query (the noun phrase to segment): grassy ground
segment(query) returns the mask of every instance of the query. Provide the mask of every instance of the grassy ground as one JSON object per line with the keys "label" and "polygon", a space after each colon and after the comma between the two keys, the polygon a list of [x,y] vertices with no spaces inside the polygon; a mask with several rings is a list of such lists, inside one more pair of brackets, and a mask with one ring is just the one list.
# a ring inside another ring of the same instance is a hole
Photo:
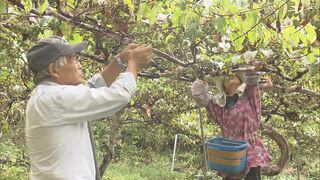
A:
{"label": "grassy ground", "polygon": [[[175,168],[180,171],[171,171],[172,156],[171,151],[165,152],[161,154],[151,151],[148,153],[145,151],[130,150],[132,151],[127,151],[121,154],[122,158],[116,158],[107,169],[102,180],[180,180],[189,179],[193,180],[197,179],[196,175],[200,172],[196,167],[202,159],[196,160],[198,156],[193,152],[178,152],[176,159],[176,164]],[[22,180],[29,179],[29,167],[27,164],[27,159],[23,159],[21,156],[22,153],[12,144],[0,142],[0,180]],[[319,157],[314,157],[310,162],[309,166],[304,166],[300,172],[300,180],[320,180],[319,172]],[[267,177],[263,176],[263,180],[298,180],[297,171],[295,167],[295,163],[291,162],[283,172],[277,176],[271,177]],[[206,179],[215,180],[221,179],[211,173],[211,177]],[[124,158],[123,154],[127,155]]]}
{"label": "grassy ground", "polygon": [[131,162],[128,160],[120,161],[122,162],[113,163],[107,168],[107,172],[104,175],[104,180],[151,180],[149,179],[155,180],[159,179],[160,180],[168,179],[172,180],[179,179],[187,179],[187,177],[182,173],[174,171],[172,173],[171,168],[171,159],[168,157],[159,157],[154,161],[146,165],[136,164],[138,163]]}
{"label": "grassy ground", "polygon": [[[147,164],[143,163],[138,163],[128,159],[119,160],[118,162],[112,162],[106,171],[104,175],[103,180],[183,180],[188,179],[194,180],[201,179],[196,177],[197,171],[190,168],[187,170],[171,171],[171,162],[172,160],[170,156],[158,155],[152,155],[154,160]],[[282,173],[276,176],[271,177],[263,176],[262,179],[265,180],[298,180],[296,170],[289,167],[287,167]],[[306,177],[306,175],[302,173],[300,176],[300,180],[320,180],[320,178],[313,176]],[[209,174],[208,180],[219,180],[221,179],[214,174],[216,173],[211,171],[207,174]],[[176,166],[179,170],[179,166],[184,166],[184,163],[180,161],[181,162],[177,162]]]}
{"label": "grassy ground", "polygon": [[107,180],[137,180],[162,179],[185,179],[185,177],[181,174],[177,172],[171,172],[169,168],[167,167],[156,167],[151,165],[149,166],[144,167],[134,166],[130,166],[125,164],[119,163],[120,164],[115,164],[110,166],[107,172],[104,176],[105,178],[102,179]]}

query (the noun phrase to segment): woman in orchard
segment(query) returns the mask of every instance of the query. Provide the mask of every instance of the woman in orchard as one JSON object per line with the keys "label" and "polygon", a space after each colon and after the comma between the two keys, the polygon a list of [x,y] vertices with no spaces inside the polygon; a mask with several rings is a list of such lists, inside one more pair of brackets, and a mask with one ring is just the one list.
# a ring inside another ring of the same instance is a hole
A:
{"label": "woman in orchard", "polygon": [[[255,72],[257,68],[252,68],[253,70],[247,74],[242,73],[235,76],[223,78],[215,78],[216,85],[219,91],[215,96],[208,93],[208,84],[201,80],[196,80],[192,86],[192,96],[200,106],[206,107],[209,117],[215,121],[220,127],[225,138],[236,140],[245,140],[248,142],[247,153],[247,164],[245,169],[240,173],[233,174],[231,173],[218,172],[218,174],[224,180],[245,178],[247,180],[261,180],[261,168],[270,165],[271,157],[265,148],[260,138],[257,133],[260,125],[261,115],[261,100],[259,86],[259,77]],[[266,82],[263,86],[267,88],[272,86],[272,81],[268,78]]]}

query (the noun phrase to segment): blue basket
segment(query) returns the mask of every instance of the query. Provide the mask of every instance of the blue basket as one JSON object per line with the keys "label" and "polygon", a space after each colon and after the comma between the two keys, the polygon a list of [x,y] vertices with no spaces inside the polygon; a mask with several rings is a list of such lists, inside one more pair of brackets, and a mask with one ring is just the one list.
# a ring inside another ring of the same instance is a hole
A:
{"label": "blue basket", "polygon": [[240,141],[232,140],[224,138],[213,138],[205,141],[205,145],[207,152],[207,160],[208,168],[212,170],[220,171],[228,173],[238,173],[245,169],[246,165],[247,158],[246,154],[247,150],[247,145],[246,141]]}

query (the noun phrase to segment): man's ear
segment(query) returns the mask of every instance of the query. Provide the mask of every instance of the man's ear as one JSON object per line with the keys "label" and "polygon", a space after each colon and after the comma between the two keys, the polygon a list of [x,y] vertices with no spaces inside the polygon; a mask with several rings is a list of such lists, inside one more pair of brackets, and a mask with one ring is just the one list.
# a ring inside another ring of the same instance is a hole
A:
{"label": "man's ear", "polygon": [[48,72],[51,77],[51,78],[56,79],[59,77],[59,73],[58,75],[57,70],[54,66],[53,63],[50,63],[47,68],[48,68]]}

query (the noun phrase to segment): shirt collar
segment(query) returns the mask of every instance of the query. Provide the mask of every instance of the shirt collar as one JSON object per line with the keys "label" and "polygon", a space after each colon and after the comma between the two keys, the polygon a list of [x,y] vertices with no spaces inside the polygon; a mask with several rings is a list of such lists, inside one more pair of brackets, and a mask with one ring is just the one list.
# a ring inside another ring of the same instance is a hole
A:
{"label": "shirt collar", "polygon": [[45,80],[47,81],[43,81],[39,83],[39,85],[43,85],[52,86],[57,86],[61,84],[59,84],[51,81]]}

